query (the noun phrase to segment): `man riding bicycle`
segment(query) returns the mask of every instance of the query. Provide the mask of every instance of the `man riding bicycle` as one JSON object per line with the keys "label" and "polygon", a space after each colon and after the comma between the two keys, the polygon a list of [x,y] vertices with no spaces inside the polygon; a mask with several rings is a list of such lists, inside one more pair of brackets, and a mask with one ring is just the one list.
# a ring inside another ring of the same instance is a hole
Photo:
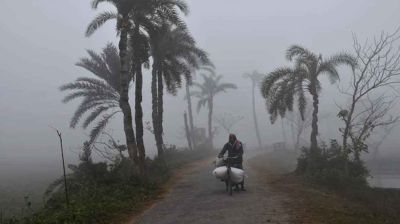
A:
{"label": "man riding bicycle", "polygon": [[[229,141],[226,143],[221,151],[218,156],[221,159],[228,150],[228,157],[235,157],[235,158],[232,162],[231,167],[233,167],[238,168],[243,170],[243,164],[242,166],[243,160],[243,147],[242,143],[238,140],[237,139],[235,134],[230,134],[229,137]],[[240,183],[241,187],[241,191],[245,191],[244,184],[244,180]],[[235,190],[239,190],[238,186],[237,184]]]}

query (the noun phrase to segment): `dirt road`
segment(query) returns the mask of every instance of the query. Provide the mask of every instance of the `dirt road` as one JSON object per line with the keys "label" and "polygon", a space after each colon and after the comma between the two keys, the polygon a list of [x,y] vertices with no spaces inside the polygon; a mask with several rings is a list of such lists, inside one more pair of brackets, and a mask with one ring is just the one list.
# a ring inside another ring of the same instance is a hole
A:
{"label": "dirt road", "polygon": [[198,164],[183,175],[172,187],[171,191],[161,200],[146,211],[132,223],[149,224],[211,224],[218,224],[223,223],[236,224],[253,223],[251,224],[266,223],[291,223],[291,218],[284,206],[289,199],[285,196],[272,191],[260,174],[249,166],[245,164],[245,169],[248,176],[246,179],[247,192],[234,192],[233,196],[229,196],[225,191],[225,184],[211,175],[213,168],[211,161]]}

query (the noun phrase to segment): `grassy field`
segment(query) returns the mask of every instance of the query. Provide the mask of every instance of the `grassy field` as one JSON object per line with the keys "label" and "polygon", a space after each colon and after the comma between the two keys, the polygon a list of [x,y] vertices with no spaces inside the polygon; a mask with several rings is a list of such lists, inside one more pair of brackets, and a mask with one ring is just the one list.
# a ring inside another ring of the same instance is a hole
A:
{"label": "grassy field", "polygon": [[273,188],[279,193],[287,194],[292,200],[287,206],[297,221],[296,223],[304,223],[311,224],[315,223],[338,224],[388,224],[392,224],[400,223],[400,190],[392,189],[384,189],[365,187],[345,187],[341,189],[333,189],[326,186],[322,186],[316,183],[312,183],[305,179],[290,172],[293,168],[293,159],[291,153],[281,152],[277,152],[257,156],[250,160],[250,164],[265,174],[265,177]]}

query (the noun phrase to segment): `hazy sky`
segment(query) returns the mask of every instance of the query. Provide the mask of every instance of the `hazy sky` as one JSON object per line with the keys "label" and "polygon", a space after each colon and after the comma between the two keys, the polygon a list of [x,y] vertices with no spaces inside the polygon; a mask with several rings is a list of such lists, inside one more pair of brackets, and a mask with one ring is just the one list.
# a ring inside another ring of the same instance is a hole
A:
{"label": "hazy sky", "polygon": [[[63,94],[58,91],[58,87],[64,83],[73,81],[80,76],[92,76],[87,72],[73,64],[86,55],[85,49],[101,50],[109,41],[116,43],[115,24],[111,22],[102,28],[90,38],[84,38],[85,27],[97,13],[91,9],[89,0],[66,0],[62,1],[46,0],[2,0],[0,12],[0,162],[24,159],[36,159],[59,156],[57,137],[49,125],[56,127],[62,131],[69,157],[76,157],[76,150],[86,138],[88,132],[79,128],[72,130],[68,128],[68,124],[77,103],[62,104]],[[216,98],[215,116],[227,112],[246,117],[235,129],[241,139],[249,145],[255,145],[255,136],[252,132],[250,82],[241,78],[244,72],[255,70],[266,73],[277,67],[285,64],[284,51],[292,44],[300,44],[324,55],[351,49],[352,43],[352,32],[358,35],[361,39],[370,38],[384,30],[392,31],[400,25],[400,0],[282,0],[278,1],[264,0],[192,0],[188,2],[192,11],[186,20],[191,31],[201,47],[208,51],[217,68],[217,73],[225,76],[224,80],[236,83],[240,89],[222,95]],[[185,107],[182,93],[175,97],[167,96],[165,112],[165,139],[167,143],[184,145],[183,128],[183,111]],[[278,123],[272,129],[261,97],[257,96],[257,109],[264,143],[273,143],[282,139],[282,132]],[[334,124],[337,111],[332,99],[339,100],[335,87],[327,87],[324,93],[321,108],[323,114],[331,111]],[[150,75],[146,70],[144,93],[144,121],[151,121]],[[321,122],[321,135],[325,137],[337,134],[337,126]],[[125,141],[121,132],[121,119],[117,116],[110,126],[118,139]],[[145,139],[149,154],[153,154],[155,149],[152,135],[145,131]],[[205,126],[206,112],[202,111],[195,117],[197,126]],[[225,140],[222,129],[216,147]],[[99,12],[108,7],[100,7]]]}

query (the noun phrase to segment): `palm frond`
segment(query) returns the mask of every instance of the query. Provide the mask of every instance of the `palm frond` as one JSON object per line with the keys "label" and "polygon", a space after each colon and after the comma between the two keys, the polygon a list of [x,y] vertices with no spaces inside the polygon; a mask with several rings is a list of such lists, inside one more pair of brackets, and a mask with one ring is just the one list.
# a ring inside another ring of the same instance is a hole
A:
{"label": "palm frond", "polygon": [[107,115],[103,116],[103,117],[91,131],[89,137],[90,137],[89,144],[91,145],[93,144],[104,129],[108,123],[111,118],[117,113],[121,111],[117,111]]}
{"label": "palm frond", "polygon": [[346,65],[350,66],[353,70],[357,67],[357,61],[356,57],[350,54],[346,53],[340,53],[330,57],[326,62],[330,64],[335,67],[341,65]]}
{"label": "palm frond", "polygon": [[227,89],[237,89],[237,85],[230,83],[222,83],[218,85],[215,89],[215,93],[224,92],[226,92]]}
{"label": "palm frond", "polygon": [[200,112],[201,108],[205,106],[208,100],[207,98],[202,98],[201,100],[200,98],[197,104],[197,112]]}
{"label": "palm frond", "polygon": [[287,60],[291,61],[296,57],[307,58],[314,59],[315,61],[317,60],[317,56],[315,54],[303,47],[298,45],[291,45],[293,46],[289,47],[286,53],[286,56]]}
{"label": "palm frond", "polygon": [[116,12],[110,11],[105,11],[107,12],[103,12],[97,15],[88,26],[86,31],[85,36],[88,37],[92,35],[97,29],[103,25],[108,21],[113,19],[117,19],[118,15]]}
{"label": "palm frond", "polygon": [[83,123],[82,127],[85,129],[99,116],[104,112],[112,108],[114,108],[118,105],[112,104],[108,106],[100,106],[95,109],[85,120]]}
{"label": "palm frond", "polygon": [[294,70],[288,67],[281,67],[283,68],[279,68],[272,72],[267,75],[263,80],[261,86],[262,95],[265,99],[269,97],[271,89],[275,82],[288,76],[291,76],[295,74]]}

